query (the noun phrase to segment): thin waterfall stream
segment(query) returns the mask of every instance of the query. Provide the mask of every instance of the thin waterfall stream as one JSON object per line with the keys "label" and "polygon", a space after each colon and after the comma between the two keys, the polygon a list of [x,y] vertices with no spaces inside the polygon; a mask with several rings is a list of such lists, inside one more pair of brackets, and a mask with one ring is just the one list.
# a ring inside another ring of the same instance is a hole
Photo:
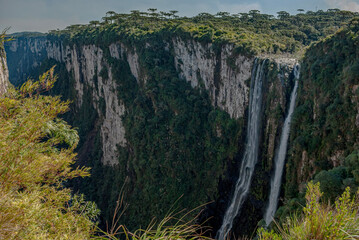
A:
{"label": "thin waterfall stream", "polygon": [[279,150],[276,153],[274,160],[274,175],[271,180],[271,188],[270,192],[269,201],[264,217],[267,227],[272,221],[277,208],[283,171],[284,166],[286,157],[288,141],[290,129],[290,125],[295,105],[296,95],[297,97],[298,80],[300,76],[300,68],[299,64],[296,64],[293,69],[295,80],[295,85],[292,91],[290,101],[289,111],[284,123],[280,140]]}
{"label": "thin waterfall stream", "polygon": [[239,173],[239,177],[236,183],[234,194],[230,204],[224,216],[221,228],[218,230],[216,238],[220,240],[227,239],[228,234],[232,228],[234,218],[238,215],[250,188],[250,185],[254,169],[258,159],[260,130],[262,101],[262,88],[265,75],[264,71],[266,60],[263,61],[256,59],[253,66],[251,79],[249,111],[248,116],[248,121],[245,151],[243,157]]}

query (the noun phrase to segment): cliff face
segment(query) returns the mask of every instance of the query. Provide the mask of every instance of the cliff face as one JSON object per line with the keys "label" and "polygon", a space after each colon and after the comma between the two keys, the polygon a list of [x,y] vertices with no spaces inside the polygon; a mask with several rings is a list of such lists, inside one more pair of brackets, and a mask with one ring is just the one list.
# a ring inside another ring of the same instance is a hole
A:
{"label": "cliff face", "polygon": [[173,41],[175,56],[175,61],[176,69],[180,71],[180,76],[190,82],[192,87],[202,86],[208,91],[213,106],[217,106],[221,109],[229,113],[231,117],[236,118],[244,117],[244,112],[248,104],[249,89],[245,82],[250,80],[254,57],[236,56],[233,52],[234,46],[229,44],[222,47],[219,53],[214,50],[211,43],[206,44],[202,44],[193,40],[183,40],[176,37]]}
{"label": "cliff face", "polygon": [[9,82],[9,74],[6,59],[6,54],[4,50],[0,47],[0,96],[4,94],[7,90]]}
{"label": "cliff face", "polygon": [[[117,188],[122,185],[126,176],[130,177],[130,186],[134,189],[125,193],[134,204],[128,211],[130,225],[146,224],[153,216],[161,217],[170,206],[173,200],[184,194],[181,204],[183,208],[195,207],[211,199],[218,201],[209,207],[204,215],[215,216],[213,223],[214,229],[218,228],[235,181],[243,152],[250,83],[254,58],[235,53],[233,44],[214,45],[176,36],[162,41],[148,41],[133,45],[119,41],[104,45],[81,44],[43,37],[33,38],[19,38],[5,46],[9,56],[10,80],[19,83],[35,68],[45,61],[51,60],[64,68],[70,81],[59,93],[74,91],[72,118],[85,133],[86,142],[79,151],[80,157],[85,163],[93,168],[92,181],[77,186],[80,190],[90,194],[90,199],[97,201],[106,216],[110,217],[112,213],[112,206],[118,194]],[[262,215],[262,211],[268,192],[269,180],[275,148],[278,141],[292,83],[291,70],[293,63],[289,61],[267,61],[263,101],[263,120],[261,134],[260,158],[249,197],[242,212],[243,216],[253,216],[245,221],[239,221],[239,225],[249,232]],[[143,213],[141,219],[130,220],[139,212]],[[89,115],[96,116],[94,121],[89,121]],[[84,127],[80,122],[92,122]],[[110,190],[106,193],[101,190],[105,187]],[[150,204],[154,202],[159,202],[154,206]],[[101,161],[103,165],[99,165],[97,161]]]}
{"label": "cliff face", "polygon": [[[84,91],[84,85],[91,88],[94,101],[94,107],[102,120],[101,129],[101,136],[103,140],[103,163],[112,165],[116,163],[116,146],[126,146],[125,132],[121,118],[125,111],[124,104],[118,101],[116,81],[113,80],[111,68],[103,55],[103,49],[93,45],[75,46],[64,46],[61,41],[51,41],[42,36],[35,38],[19,38],[11,42],[6,46],[10,61],[11,69],[10,79],[16,84],[23,82],[28,76],[32,69],[37,67],[46,59],[51,59],[65,63],[68,73],[72,73],[74,77],[74,87],[77,93],[76,103],[79,108],[82,104]],[[203,88],[208,91],[212,104],[229,113],[232,118],[243,118],[245,109],[248,105],[249,88],[245,82],[249,80],[254,59],[242,56],[233,56],[233,45],[224,45],[219,53],[215,53],[211,44],[205,45],[195,41],[184,40],[174,37],[171,43],[174,51],[174,58],[175,66],[179,73],[179,77],[189,82],[193,88]],[[119,42],[108,46],[109,53],[112,58],[125,60],[129,65],[132,74],[138,82],[146,82],[146,77],[139,64],[139,58],[135,48],[128,47]],[[104,79],[100,74],[104,66],[108,72],[108,79]],[[100,99],[104,99],[106,108],[102,111],[99,105]]]}
{"label": "cliff face", "polygon": [[345,165],[345,158],[353,151],[359,148],[359,141],[358,136],[359,132],[358,115],[359,104],[358,99],[359,93],[358,89],[359,83],[359,51],[357,46],[359,37],[357,30],[346,29],[339,32],[331,37],[310,46],[304,57],[303,61],[301,81],[299,82],[297,108],[294,113],[291,140],[291,148],[287,166],[286,195],[290,197],[297,196],[298,190],[304,191],[306,181],[311,180],[320,170],[329,170],[336,167]]}
{"label": "cliff face", "polygon": [[[77,103],[79,107],[83,104],[84,86],[88,87],[92,89],[92,95],[94,106],[102,122],[100,128],[100,133],[102,141],[102,148],[103,154],[102,163],[112,165],[117,163],[117,145],[122,146],[126,145],[125,132],[121,118],[125,112],[125,108],[122,102],[119,102],[117,95],[117,88],[116,83],[113,79],[111,69],[103,58],[103,50],[93,45],[78,47],[74,45],[71,49],[68,45],[65,50],[66,56],[51,55],[50,58],[61,59],[65,62],[68,73],[74,72],[75,86],[77,93]],[[107,76],[102,77],[100,73],[102,72],[105,67],[109,70]],[[100,106],[101,101],[103,101],[104,106]],[[96,82],[93,80],[96,76]]]}
{"label": "cliff face", "polygon": [[[117,95],[116,83],[112,78],[111,68],[106,79],[98,75],[103,70],[103,67],[108,68],[108,64],[103,60],[103,51],[99,48],[93,45],[77,47],[76,45],[64,47],[62,42],[58,41],[50,41],[43,37],[38,38],[21,38],[9,43],[7,47],[9,54],[11,60],[16,59],[11,55],[17,55],[21,54],[17,60],[18,64],[12,65],[11,78],[15,83],[19,83],[23,80],[19,80],[33,69],[40,65],[46,59],[52,59],[64,63],[69,74],[73,74],[74,80],[74,88],[77,93],[76,100],[76,104],[78,108],[83,104],[84,86],[92,89],[91,96],[93,99],[93,106],[101,119],[100,133],[102,138],[103,162],[106,164],[112,165],[116,163],[116,157],[117,145],[123,146],[126,142],[125,138],[125,134],[121,118],[125,110],[122,103],[118,102]],[[103,110],[99,105],[101,101],[104,101]],[[96,74],[96,83],[93,81]]]}
{"label": "cliff face", "polygon": [[[236,118],[243,117],[245,109],[248,105],[249,88],[245,82],[250,80],[251,73],[254,57],[241,56],[233,53],[234,46],[229,44],[223,46],[219,53],[214,50],[212,44],[205,44],[192,40],[184,40],[178,37],[171,40],[167,45],[173,47],[175,66],[178,71],[181,78],[190,82],[192,87],[203,87],[208,91],[213,106],[217,106],[221,109],[229,113],[231,117]],[[62,42],[49,40],[44,37],[28,38],[21,37],[5,45],[10,59],[10,78],[13,83],[19,83],[24,81],[32,69],[40,65],[43,60],[50,58],[60,62],[65,62],[69,72],[72,64],[76,80],[80,80],[80,68],[79,63],[85,69],[82,73],[84,78],[88,81],[92,79],[95,73],[92,61],[97,60],[93,58],[94,52],[98,49],[92,49],[90,53],[88,50],[96,46],[82,46],[76,53],[76,46],[68,46],[64,47]],[[120,59],[124,55],[134,77],[138,80],[146,82],[146,76],[141,71],[138,54],[136,48],[126,46],[122,43],[113,43],[107,47],[112,58]],[[103,55],[97,57],[98,62],[97,67],[102,64]],[[81,86],[76,87],[81,101],[82,95]],[[83,62],[78,62],[79,58]],[[102,71],[98,69],[97,73]]]}

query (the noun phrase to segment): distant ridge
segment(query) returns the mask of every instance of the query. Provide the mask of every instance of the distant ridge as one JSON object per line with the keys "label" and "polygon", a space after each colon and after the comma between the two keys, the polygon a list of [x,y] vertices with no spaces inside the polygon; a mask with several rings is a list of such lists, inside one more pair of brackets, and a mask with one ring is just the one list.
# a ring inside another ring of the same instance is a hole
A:
{"label": "distant ridge", "polygon": [[46,33],[36,32],[30,32],[26,31],[24,32],[18,32],[10,34],[7,35],[10,37],[35,37],[44,36],[48,35]]}

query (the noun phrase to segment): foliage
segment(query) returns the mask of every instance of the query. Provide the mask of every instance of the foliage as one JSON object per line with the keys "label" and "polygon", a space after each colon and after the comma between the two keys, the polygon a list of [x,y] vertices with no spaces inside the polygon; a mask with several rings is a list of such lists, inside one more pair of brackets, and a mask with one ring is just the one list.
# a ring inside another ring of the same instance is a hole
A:
{"label": "foliage", "polygon": [[[185,41],[194,39],[205,44],[209,43],[217,55],[224,44],[229,43],[235,45],[234,54],[252,55],[260,53],[296,53],[313,42],[332,34],[348,23],[349,28],[310,47],[305,57],[302,78],[311,80],[301,84],[298,93],[301,97],[294,115],[292,127],[298,130],[290,139],[295,147],[290,150],[292,159],[288,162],[286,195],[290,197],[297,196],[299,182],[307,181],[314,173],[333,168],[327,157],[335,153],[333,144],[338,142],[338,148],[351,152],[358,129],[354,125],[351,87],[357,80],[358,66],[355,49],[357,39],[355,13],[333,10],[302,13],[293,16],[283,11],[278,12],[278,18],[253,10],[248,13],[234,15],[224,12],[214,15],[202,13],[192,18],[178,17],[174,11],[167,14],[150,8],[148,12],[133,11],[129,14],[118,14],[112,11],[108,12],[102,21],[92,21],[87,25],[72,25],[61,31],[53,31],[45,37],[50,40],[61,41],[66,46],[94,44],[103,50],[105,60],[111,65],[93,76],[94,86],[98,87],[98,78],[111,78],[118,83],[118,100],[124,104],[126,111],[123,121],[126,132],[127,145],[119,148],[118,166],[113,167],[102,166],[101,138],[97,128],[101,123],[105,104],[100,102],[102,113],[95,110],[91,92],[98,90],[84,84],[83,104],[66,117],[71,123],[79,128],[83,158],[82,164],[93,167],[92,178],[70,182],[77,188],[86,193],[104,209],[104,219],[109,219],[115,206],[118,192],[126,176],[130,176],[130,190],[126,194],[131,204],[125,217],[130,228],[147,225],[152,216],[163,217],[167,208],[173,200],[184,194],[179,206],[192,207],[216,198],[217,186],[227,167],[240,151],[238,143],[242,134],[243,118],[237,121],[229,118],[228,114],[211,107],[209,97],[201,87],[194,89],[187,83],[179,79],[175,68],[171,43],[174,36]],[[133,78],[125,56],[115,59],[110,56],[108,46],[120,40],[124,47],[136,48],[142,73],[146,78],[146,84]],[[317,181],[323,182],[321,186],[336,187],[327,198],[334,198],[354,177],[345,177],[339,180],[334,172],[326,171],[317,177]],[[76,100],[72,83],[75,79],[71,76],[55,86],[59,93],[69,93],[64,99]],[[309,160],[317,159],[314,166],[303,162],[303,179],[298,179],[297,172],[303,152],[308,154]],[[267,115],[275,115],[276,121],[284,116],[280,104]],[[263,198],[263,181],[259,181],[256,197]],[[63,63],[58,74],[69,75]],[[30,83],[27,88],[38,88]],[[270,169],[270,165],[264,164],[263,168]],[[233,59],[227,59],[228,63],[234,63]],[[317,56],[325,56],[321,61]]]}
{"label": "foliage", "polygon": [[175,214],[171,213],[162,220],[157,224],[153,220],[146,229],[139,229],[132,233],[128,231],[122,224],[117,228],[118,232],[111,234],[105,232],[104,237],[100,237],[97,239],[108,239],[117,240],[123,238],[123,237],[127,240],[143,240],[172,239],[176,240],[185,239],[193,240],[200,239],[207,239],[209,240],[212,239],[204,236],[206,230],[202,226],[195,223],[196,218],[189,221],[185,221],[184,219],[188,213],[178,219]]}
{"label": "foliage", "polygon": [[10,41],[12,40],[11,38],[7,38],[7,34],[5,33],[10,29],[8,28],[7,28],[3,30],[0,35],[0,58],[4,58],[5,56],[4,42]]}
{"label": "foliage", "polygon": [[84,239],[89,238],[96,225],[93,221],[99,213],[94,203],[85,202],[83,196],[72,195],[70,189],[64,188],[63,184],[69,179],[88,176],[88,168],[82,168],[72,169],[71,166],[74,162],[76,155],[73,151],[78,144],[78,133],[57,116],[67,111],[69,102],[61,102],[59,98],[40,95],[41,91],[48,90],[57,78],[53,74],[54,68],[40,76],[38,81],[30,81],[26,83],[18,90],[10,89],[6,96],[0,97],[0,224],[0,239]]}
{"label": "foliage", "polygon": [[359,239],[359,231],[358,227],[359,223],[359,213],[358,215],[359,203],[358,199],[359,195],[359,191],[354,199],[350,197],[350,188],[347,188],[341,196],[336,200],[334,205],[326,204],[320,201],[323,194],[320,190],[319,184],[308,183],[308,186],[306,196],[306,205],[303,209],[303,217],[296,217],[288,218],[286,223],[279,227],[279,231],[277,232],[273,231],[269,232],[263,229],[259,229],[259,239],[265,240],[296,239],[302,240],[309,239]]}
{"label": "foliage", "polygon": [[300,183],[307,182],[317,173],[323,170],[329,171],[316,178],[327,176],[332,178],[332,182],[339,184],[338,179],[329,170],[337,166],[343,166],[345,157],[358,148],[357,137],[359,133],[359,127],[356,117],[358,107],[359,91],[356,91],[359,83],[359,64],[358,51],[359,36],[358,32],[352,31],[353,26],[338,32],[334,35],[312,45],[307,51],[303,59],[301,81],[299,82],[297,106],[293,115],[291,140],[292,144],[287,167],[286,197],[296,197]]}
{"label": "foliage", "polygon": [[[115,210],[110,228],[107,225],[106,231],[101,230],[95,239],[101,240],[110,239],[114,240],[123,239],[129,240],[130,239],[134,240],[167,239],[206,239],[210,240],[212,238],[205,237],[205,233],[210,229],[196,223],[197,216],[187,221],[187,218],[195,209],[189,212],[183,211],[176,213],[172,208],[162,220],[157,224],[154,217],[146,229],[138,229],[132,233],[124,225],[120,224],[121,219],[126,211],[128,206],[125,202],[124,187],[127,183],[128,177],[120,191],[119,197],[118,197]],[[172,206],[176,205],[176,203]]]}
{"label": "foliage", "polygon": [[295,52],[308,45],[312,42],[334,33],[358,14],[346,11],[322,11],[302,13],[295,15],[291,15],[283,11],[278,13],[278,18],[267,14],[261,14],[258,10],[253,10],[248,13],[243,13],[230,15],[229,13],[221,12],[215,15],[207,13],[201,13],[196,16],[190,18],[184,17],[178,17],[171,12],[167,13],[162,11],[158,13],[156,9],[149,9],[149,12],[142,12],[134,10],[129,14],[121,14],[111,11],[104,17],[102,22],[96,21],[92,21],[87,25],[72,25],[61,31],[50,31],[52,36],[59,36],[64,39],[73,41],[79,44],[110,43],[119,40],[127,42],[131,42],[142,41],[155,35],[167,35],[175,33],[178,37],[195,39],[202,42],[211,42],[219,45],[223,43],[234,43],[238,51],[246,54]]}

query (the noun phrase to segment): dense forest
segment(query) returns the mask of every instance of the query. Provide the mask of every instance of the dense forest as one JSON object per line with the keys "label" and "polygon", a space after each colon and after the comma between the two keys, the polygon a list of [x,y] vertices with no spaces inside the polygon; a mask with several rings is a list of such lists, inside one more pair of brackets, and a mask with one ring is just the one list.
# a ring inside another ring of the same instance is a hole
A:
{"label": "dense forest", "polygon": [[[26,51],[7,51],[11,83],[20,86],[29,75],[34,78],[54,66],[59,79],[46,95],[61,95],[62,101],[72,101],[69,112],[60,111],[52,116],[62,113],[61,117],[77,128],[79,136],[77,167],[90,167],[91,177],[66,181],[62,184],[86,195],[86,199],[95,202],[101,211],[98,224],[103,230],[112,219],[121,199],[125,210],[121,215],[121,220],[131,232],[149,225],[155,216],[155,225],[169,213],[184,210],[189,212],[184,219],[192,219],[199,214],[199,222],[211,225],[212,229],[205,232],[207,236],[214,237],[230,197],[243,153],[246,136],[248,99],[243,102],[243,114],[234,117],[223,107],[227,104],[218,100],[226,78],[221,75],[225,66],[235,75],[245,71],[236,60],[242,57],[249,62],[257,58],[263,59],[265,76],[260,158],[247,201],[234,229],[236,234],[254,235],[260,221],[267,201],[270,176],[273,170],[273,156],[278,143],[294,79],[287,62],[275,61],[280,58],[291,58],[301,62],[301,75],[291,131],[281,206],[278,211],[272,233],[260,228],[258,232],[261,239],[313,239],[312,229],[304,229],[308,222],[319,229],[323,226],[313,217],[318,211],[329,216],[325,224],[334,225],[341,221],[340,207],[345,208],[344,216],[353,216],[350,223],[357,224],[357,202],[350,202],[350,194],[355,195],[358,189],[359,154],[358,93],[359,75],[359,32],[358,13],[335,9],[313,12],[300,9],[295,16],[281,10],[276,17],[253,10],[247,13],[233,14],[222,12],[215,14],[202,13],[190,18],[177,16],[177,11],[164,12],[149,8],[147,12],[133,11],[129,14],[119,14],[111,10],[99,21],[93,21],[85,25],[72,25],[63,30],[55,30],[45,34],[15,34],[13,44],[44,42],[44,49],[30,54],[40,64],[18,67]],[[118,102],[125,110],[121,116],[126,142],[117,145],[117,158],[115,164],[108,165],[104,160],[102,125],[108,116],[109,103],[103,86],[115,82],[113,93]],[[213,86],[209,87],[203,69],[193,69],[190,75],[180,73],[184,58],[178,58],[177,42],[185,42],[187,51],[194,55],[198,54],[193,46],[203,47],[203,59],[214,59]],[[94,46],[95,61],[94,73],[88,77],[88,60],[85,55],[88,46]],[[46,131],[37,137],[53,144],[59,149],[76,148],[56,140],[54,144]],[[237,86],[244,94],[248,94],[251,81],[250,77]],[[49,45],[58,47],[62,57],[49,58]],[[74,62],[60,60],[80,55],[78,80]],[[86,219],[97,214],[96,206],[84,215],[84,224],[88,224]],[[130,57],[137,56],[138,67],[136,76]],[[298,220],[288,223],[287,216],[298,212]],[[114,43],[121,43],[117,57],[111,49]],[[198,79],[196,87],[189,79],[183,80],[183,75]],[[37,89],[30,83],[26,83],[21,89]],[[84,86],[79,100],[77,84]],[[195,224],[188,235],[200,230]],[[326,206],[327,201],[335,202],[335,207]],[[358,233],[348,228],[348,234],[353,236]],[[329,235],[325,238],[341,238],[341,235]],[[320,185],[309,184],[306,196],[307,184],[312,180]],[[61,120],[53,120],[57,124],[66,124]],[[90,235],[91,224],[85,226]],[[16,101],[26,101],[16,96]],[[176,224],[171,218],[167,223]],[[229,48],[230,55],[224,55]],[[22,94],[27,98],[32,94]],[[322,202],[317,200],[322,195]],[[11,41],[7,46],[11,49]]]}
{"label": "dense forest", "polygon": [[336,9],[330,9],[327,11],[323,11],[300,13],[296,15],[291,15],[284,11],[279,11],[277,17],[266,14],[262,14],[257,10],[252,10],[247,13],[233,14],[226,12],[220,12],[215,15],[207,13],[201,13],[194,17],[190,18],[177,16],[176,11],[166,12],[157,12],[157,9],[149,9],[148,12],[133,11],[129,14],[118,14],[112,11],[108,11],[102,22],[98,21],[92,21],[87,25],[71,25],[64,30],[56,31],[50,31],[51,34],[58,34],[79,44],[93,44],[110,43],[119,39],[132,42],[138,40],[142,41],[148,37],[151,38],[155,35],[164,36],[171,34],[175,34],[179,36],[187,36],[201,42],[208,42],[217,43],[230,42],[236,44],[236,51],[249,54],[272,53],[280,53],[284,52],[293,53],[300,50],[312,42],[334,33],[339,29],[348,24],[358,13]]}

